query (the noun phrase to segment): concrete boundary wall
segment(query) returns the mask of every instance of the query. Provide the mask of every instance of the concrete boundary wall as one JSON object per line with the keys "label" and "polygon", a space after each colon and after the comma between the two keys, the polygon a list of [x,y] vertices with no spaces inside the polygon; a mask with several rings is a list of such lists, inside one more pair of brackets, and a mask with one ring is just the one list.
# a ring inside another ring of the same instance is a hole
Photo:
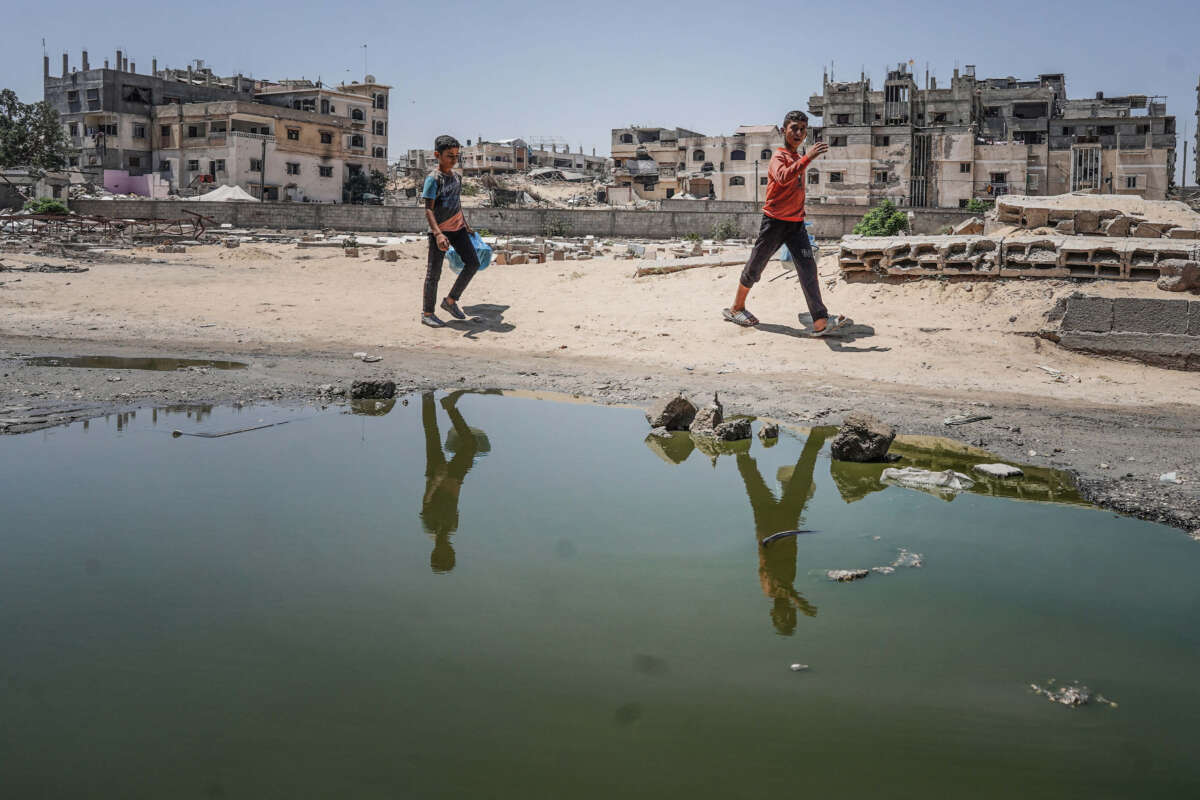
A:
{"label": "concrete boundary wall", "polygon": [[1065,298],[1056,312],[1062,314],[1060,329],[1043,330],[1040,334],[1066,348],[1091,354],[1135,360],[1152,365],[1181,370],[1200,370],[1200,301],[1150,298],[1111,298],[1076,295]]}
{"label": "concrete boundary wall", "polygon": [[[341,231],[415,233],[427,229],[423,209],[413,206],[372,206],[288,203],[172,201],[164,200],[72,200],[71,209],[79,214],[134,219],[167,219],[185,217],[185,211],[199,213],[235,227],[301,230],[319,230],[329,228]],[[756,236],[761,220],[760,210],[744,211],[678,210],[642,211],[597,208],[573,210],[543,209],[474,208],[465,210],[473,228],[506,235],[541,235],[668,239],[695,233],[707,238],[716,224],[732,220],[743,237]],[[814,206],[809,213],[815,235],[821,238],[836,238],[851,232],[866,208]],[[914,233],[931,233],[972,216],[958,211],[922,210],[915,213]]]}

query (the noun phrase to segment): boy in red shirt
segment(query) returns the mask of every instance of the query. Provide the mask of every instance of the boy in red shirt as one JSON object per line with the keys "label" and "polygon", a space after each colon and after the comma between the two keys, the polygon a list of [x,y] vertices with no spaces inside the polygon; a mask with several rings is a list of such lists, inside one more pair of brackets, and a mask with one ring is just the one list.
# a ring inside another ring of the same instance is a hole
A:
{"label": "boy in red shirt", "polygon": [[786,244],[796,267],[800,282],[812,319],[812,334],[820,337],[849,322],[845,317],[829,314],[822,302],[816,264],[804,222],[805,212],[805,170],[812,161],[828,150],[826,143],[818,142],[803,156],[797,152],[807,136],[808,120],[803,111],[793,110],[786,114],[783,127],[785,146],[776,150],[768,166],[768,183],[761,227],[750,257],[741,275],[734,303],[723,311],[723,319],[745,327],[757,325],[760,321],[744,306],[751,287],[759,280],[767,263],[782,245]]}

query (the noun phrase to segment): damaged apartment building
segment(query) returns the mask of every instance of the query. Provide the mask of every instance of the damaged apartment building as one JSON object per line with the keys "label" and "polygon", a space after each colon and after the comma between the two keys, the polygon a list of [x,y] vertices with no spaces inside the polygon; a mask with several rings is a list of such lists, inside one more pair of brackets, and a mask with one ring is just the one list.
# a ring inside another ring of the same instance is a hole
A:
{"label": "damaged apartment building", "polygon": [[159,69],[155,58],[148,73],[140,73],[124,53],[117,51],[115,63],[93,69],[84,50],[79,69],[71,69],[65,53],[61,77],[50,75],[49,58],[44,59],[44,97],[59,114],[71,148],[68,163],[111,191],[161,197],[174,193],[193,193],[232,184],[267,200],[342,202],[345,181],[354,174],[372,170],[387,171],[388,86],[377,83],[373,76],[332,88],[308,81],[256,81],[243,76],[221,77],[199,60],[185,69]]}
{"label": "damaged apartment building", "polygon": [[989,198],[1005,194],[1053,195],[1076,191],[1136,195],[1149,199],[1164,199],[1174,183],[1176,135],[1175,118],[1166,114],[1165,98],[1140,95],[1068,99],[1063,74],[1045,74],[1030,82],[1006,78],[976,79],[974,66],[955,70],[949,87],[938,87],[936,78],[926,76],[926,88],[920,89],[908,66],[901,64],[888,72],[882,90],[876,90],[864,74],[855,82],[835,82],[824,76],[822,93],[809,98],[808,112],[822,121],[810,120],[810,139],[829,144],[829,152],[807,172],[808,192],[814,202],[870,205],[885,198],[902,205],[951,208],[965,206],[971,198]]}

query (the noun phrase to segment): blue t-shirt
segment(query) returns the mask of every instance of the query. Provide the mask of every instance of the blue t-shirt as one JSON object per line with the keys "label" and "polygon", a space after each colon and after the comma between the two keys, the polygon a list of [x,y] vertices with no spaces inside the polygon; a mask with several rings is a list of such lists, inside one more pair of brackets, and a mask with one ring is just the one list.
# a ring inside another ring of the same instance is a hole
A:
{"label": "blue t-shirt", "polygon": [[434,201],[433,210],[435,219],[440,229],[448,231],[457,230],[463,227],[465,222],[462,216],[461,201],[461,181],[457,175],[452,172],[447,175],[436,169],[426,177],[421,194],[423,199]]}

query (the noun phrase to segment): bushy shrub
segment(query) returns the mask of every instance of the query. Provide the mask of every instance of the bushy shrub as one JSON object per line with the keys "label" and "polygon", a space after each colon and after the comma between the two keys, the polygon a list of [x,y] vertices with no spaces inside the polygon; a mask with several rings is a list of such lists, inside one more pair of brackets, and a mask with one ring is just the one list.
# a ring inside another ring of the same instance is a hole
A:
{"label": "bushy shrub", "polygon": [[866,213],[860,222],[855,225],[852,233],[867,236],[892,236],[907,230],[909,225],[907,214],[898,208],[889,200],[886,199]]}
{"label": "bushy shrub", "polygon": [[64,215],[68,214],[68,209],[61,201],[49,198],[44,198],[39,200],[30,200],[25,203],[24,209],[37,214],[43,214]]}
{"label": "bushy shrub", "polygon": [[703,237],[698,233],[692,232],[683,237],[686,241],[696,243],[701,242]]}
{"label": "bushy shrub", "polygon": [[716,241],[723,241],[740,236],[740,230],[737,224],[734,220],[724,220],[715,224],[712,229],[711,238]]}
{"label": "bushy shrub", "polygon": [[993,204],[991,201],[984,201],[977,198],[971,198],[967,203],[965,209],[972,213],[980,214],[985,213],[992,208]]}

